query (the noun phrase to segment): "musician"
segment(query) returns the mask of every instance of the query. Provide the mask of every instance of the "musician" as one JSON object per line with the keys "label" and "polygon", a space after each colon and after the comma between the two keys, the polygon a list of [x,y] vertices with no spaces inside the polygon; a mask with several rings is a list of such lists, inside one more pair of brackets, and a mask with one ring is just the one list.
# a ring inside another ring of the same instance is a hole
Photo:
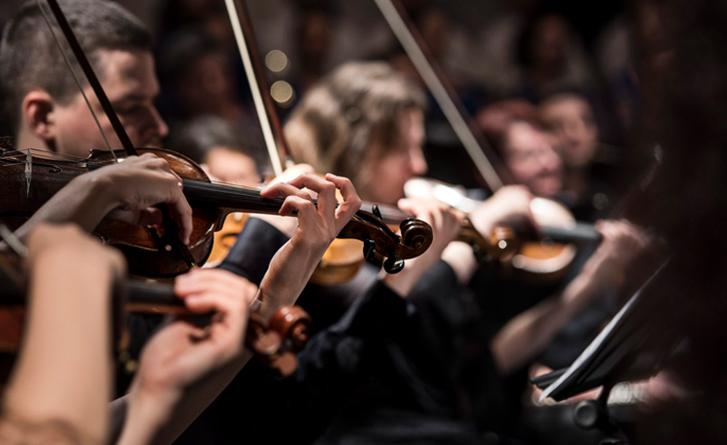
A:
{"label": "musician", "polygon": [[[91,149],[108,149],[92,117],[36,2],[28,0],[18,11],[12,20],[6,25],[0,46],[0,72],[3,78],[4,116],[13,126],[16,147],[49,150],[61,157],[85,158]],[[139,21],[116,3],[72,0],[62,3],[65,12],[90,58],[112,103],[133,143],[138,147],[158,145],[169,131],[152,103],[159,90],[155,77],[150,35]],[[115,218],[143,225],[157,223],[161,220],[159,212],[148,208],[155,204],[166,203],[181,230],[180,236],[185,242],[191,233],[191,209],[182,194],[179,178],[171,172],[166,162],[148,154],[121,164],[103,168],[91,174],[74,179],[58,198],[38,213],[19,234],[23,234],[36,220],[73,221],[90,231],[111,209]],[[85,80],[81,80],[86,94],[112,147],[121,148],[98,102]],[[54,23],[53,30],[59,41],[64,42],[60,29]],[[80,79],[84,79],[76,63],[72,62]],[[70,50],[65,43],[61,43],[68,55]]]}
{"label": "musician", "polygon": [[609,183],[609,175],[615,154],[613,148],[600,143],[600,132],[592,106],[584,95],[574,90],[564,90],[546,96],[538,106],[538,117],[550,134],[554,136],[553,143],[562,160],[563,168],[563,190],[559,196],[579,221],[592,221],[599,217],[606,217],[613,204],[613,190]]}
{"label": "musician", "polygon": [[534,195],[549,198],[554,197],[563,190],[563,163],[555,148],[554,139],[535,120],[515,119],[505,125],[498,146],[508,168],[512,173],[515,183],[525,185]]}
{"label": "musician", "polygon": [[[23,4],[14,17],[6,26],[2,43],[2,74],[6,97],[4,104],[6,116],[14,128],[17,146],[47,149],[62,155],[87,156],[90,149],[107,149],[106,145],[73,78],[36,2],[30,1]],[[158,146],[168,132],[168,128],[157,112],[153,102],[159,91],[151,49],[151,35],[137,18],[114,2],[97,2],[82,0],[62,1],[62,7],[77,36],[82,47],[88,55],[113,106],[135,147]],[[112,147],[119,148],[120,144],[89,85],[85,81],[76,63],[72,61],[86,94]],[[56,24],[51,26],[67,54],[71,54]]]}

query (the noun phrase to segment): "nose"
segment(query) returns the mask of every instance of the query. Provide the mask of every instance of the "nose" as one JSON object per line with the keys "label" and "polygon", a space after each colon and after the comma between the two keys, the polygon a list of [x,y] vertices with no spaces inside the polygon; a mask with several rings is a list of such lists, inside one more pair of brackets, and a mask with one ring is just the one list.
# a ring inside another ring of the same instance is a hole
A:
{"label": "nose", "polygon": [[560,168],[561,161],[560,157],[556,151],[550,146],[548,150],[544,150],[539,158],[541,166],[549,171],[553,171]]}
{"label": "nose", "polygon": [[415,146],[410,149],[410,168],[414,176],[421,176],[425,174],[428,170],[428,166],[421,146]]}
{"label": "nose", "polygon": [[154,127],[157,135],[160,139],[164,139],[168,136],[169,132],[169,127],[161,116],[156,107],[152,107],[151,112],[152,118],[154,122]]}

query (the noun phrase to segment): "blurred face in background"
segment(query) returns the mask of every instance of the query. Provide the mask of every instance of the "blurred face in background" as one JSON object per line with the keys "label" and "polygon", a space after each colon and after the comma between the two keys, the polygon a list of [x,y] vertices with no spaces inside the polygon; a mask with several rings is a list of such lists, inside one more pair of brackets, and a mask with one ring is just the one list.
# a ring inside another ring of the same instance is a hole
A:
{"label": "blurred face in background", "polygon": [[535,28],[531,49],[532,53],[533,65],[539,70],[550,72],[560,72],[565,65],[570,37],[570,32],[567,22],[561,17],[557,15],[549,15],[542,18]]}
{"label": "blurred face in background", "polygon": [[178,94],[186,112],[192,115],[209,114],[225,116],[226,108],[235,98],[234,78],[228,60],[222,52],[215,51],[202,55],[190,63],[187,70],[181,75],[178,81]]}
{"label": "blurred face in background", "polygon": [[364,160],[364,165],[371,166],[362,173],[361,182],[363,186],[362,193],[363,198],[385,204],[396,205],[397,201],[403,197],[404,184],[411,178],[425,174],[427,170],[427,165],[422,148],[424,140],[424,121],[423,112],[417,108],[401,112],[398,122],[400,132],[399,143],[394,147],[379,147],[373,146],[369,151],[369,159]]}
{"label": "blurred face in background", "polygon": [[533,194],[544,197],[551,197],[560,191],[562,187],[562,164],[560,158],[555,150],[550,135],[525,121],[513,121],[505,131],[503,142],[503,149],[505,161],[513,175],[516,183],[527,186]]}
{"label": "blurred face in background", "polygon": [[261,179],[254,159],[234,148],[223,146],[214,146],[209,151],[205,158],[204,162],[210,174],[217,180],[224,183],[253,187],[258,186]]}
{"label": "blurred face in background", "polygon": [[591,107],[587,101],[575,94],[565,94],[555,96],[545,101],[540,107],[540,116],[544,124],[554,134],[556,147],[561,154],[566,167],[578,169],[589,165],[596,153],[599,135]]}

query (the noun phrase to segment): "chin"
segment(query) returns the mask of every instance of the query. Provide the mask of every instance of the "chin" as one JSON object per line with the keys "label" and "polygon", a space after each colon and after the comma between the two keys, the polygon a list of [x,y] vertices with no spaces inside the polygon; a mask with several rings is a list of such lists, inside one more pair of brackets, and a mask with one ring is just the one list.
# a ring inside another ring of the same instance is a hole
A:
{"label": "chin", "polygon": [[537,195],[541,197],[547,198],[551,198],[561,191],[562,185],[560,181],[552,180],[554,181],[544,181],[538,184],[534,187],[533,192]]}

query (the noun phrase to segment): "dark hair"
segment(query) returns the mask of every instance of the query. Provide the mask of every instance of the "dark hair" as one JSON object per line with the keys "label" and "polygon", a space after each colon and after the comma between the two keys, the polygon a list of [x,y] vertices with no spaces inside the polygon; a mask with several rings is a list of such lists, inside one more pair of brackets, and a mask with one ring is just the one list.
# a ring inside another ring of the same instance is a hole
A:
{"label": "dark hair", "polygon": [[[4,116],[13,131],[17,131],[19,107],[26,93],[34,88],[39,88],[48,92],[53,98],[61,103],[68,101],[79,90],[69,72],[56,42],[36,1],[30,0],[23,3],[18,11],[5,27],[0,45],[0,77],[3,83],[4,104],[3,109]],[[103,78],[104,72],[97,67],[98,50],[137,49],[151,51],[151,34],[137,18],[117,3],[104,0],[60,0],[61,6],[83,49],[95,67],[98,76]],[[72,55],[54,19],[49,17],[56,34],[75,65]]]}
{"label": "dark hair", "polygon": [[202,28],[188,27],[173,33],[165,40],[159,52],[159,74],[163,84],[173,84],[180,80],[200,59],[209,54],[225,54],[225,50],[218,41],[207,33]]}
{"label": "dark hair", "polygon": [[260,166],[260,160],[255,151],[249,149],[240,133],[226,120],[217,116],[209,115],[202,115],[180,125],[178,130],[172,132],[170,144],[175,149],[187,155],[198,162],[205,162],[206,157],[212,148],[220,146],[234,150],[252,158]]}

